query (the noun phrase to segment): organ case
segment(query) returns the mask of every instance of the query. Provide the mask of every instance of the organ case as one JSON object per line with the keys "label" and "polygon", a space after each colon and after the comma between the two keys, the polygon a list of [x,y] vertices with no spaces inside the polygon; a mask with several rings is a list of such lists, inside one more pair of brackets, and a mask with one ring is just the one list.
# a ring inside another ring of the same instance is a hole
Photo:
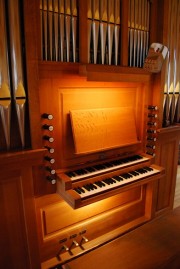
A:
{"label": "organ case", "polygon": [[[121,82],[97,82],[87,81],[86,77],[75,75],[65,74],[59,70],[49,73],[47,79],[45,69],[40,70],[40,89],[41,113],[47,112],[55,116],[51,122],[54,127],[52,134],[54,139],[53,146],[55,150],[53,154],[55,161],[53,166],[56,171],[56,186],[52,185],[48,182],[44,183],[55,193],[42,196],[36,198],[37,215],[41,258],[42,268],[50,268],[67,262],[112,240],[127,231],[151,219],[154,211],[154,183],[164,175],[164,169],[154,164],[154,157],[145,153],[148,108],[151,98],[150,83],[131,82],[127,83]],[[114,186],[110,189],[83,198],[75,189],[79,187],[84,188],[85,183],[90,184],[117,176],[131,173],[146,168],[152,168],[156,173],[151,175],[147,173],[138,180],[125,182],[123,186]],[[94,174],[81,174],[84,169],[101,166],[118,161],[124,164],[117,167],[101,169]],[[80,179],[75,179],[69,175],[80,170]],[[108,135],[105,140],[103,136],[106,131]],[[134,158],[141,159],[134,162]]]}

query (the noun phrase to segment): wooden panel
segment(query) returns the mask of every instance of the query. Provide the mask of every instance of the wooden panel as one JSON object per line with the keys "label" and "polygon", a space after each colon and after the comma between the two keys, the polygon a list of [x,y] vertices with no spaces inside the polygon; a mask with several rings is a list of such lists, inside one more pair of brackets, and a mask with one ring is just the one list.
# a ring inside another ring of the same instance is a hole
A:
{"label": "wooden panel", "polygon": [[127,145],[137,143],[137,135],[136,131],[134,111],[132,107],[122,107],[117,108],[108,108],[77,110],[70,110],[70,115],[72,128],[75,147],[76,154],[95,152],[94,151],[104,150]]}
{"label": "wooden panel", "polygon": [[[0,197],[1,213],[0,232],[2,241],[0,247],[1,250],[0,261],[1,266],[6,266],[4,267],[9,268],[20,269],[29,268],[29,258],[27,254],[27,241],[26,234],[25,225],[23,217],[22,189],[21,188],[20,175],[15,175],[19,173],[14,173],[15,176],[4,182],[1,181],[0,190]],[[15,244],[16,241],[19,244]]]}
{"label": "wooden panel", "polygon": [[170,204],[171,192],[173,175],[171,174],[173,173],[172,168],[175,160],[171,157],[174,155],[175,147],[174,141],[170,140],[172,141],[167,141],[167,143],[161,148],[161,152],[162,156],[166,156],[166,160],[164,164],[164,167],[166,167],[166,176],[163,178],[159,180],[159,191],[157,209],[159,210],[163,208],[168,207]]}
{"label": "wooden panel", "polygon": [[169,209],[173,207],[174,198],[175,186],[177,172],[178,156],[178,149],[179,145],[180,131],[179,127],[175,126],[176,127],[173,127],[162,129],[158,135],[157,148],[156,163],[164,167],[165,167],[165,176],[159,180],[157,187],[157,191],[156,198],[157,196],[156,212],[159,213],[163,212],[165,210]]}
{"label": "wooden panel", "polygon": [[60,253],[61,259],[63,261],[68,260],[77,255],[81,255],[87,251],[107,242],[113,238],[136,226],[145,222],[151,218],[153,191],[153,183],[149,183],[145,185],[133,189],[96,203],[73,211],[64,201],[58,202],[57,195],[49,195],[45,197],[36,198],[37,214],[37,219],[38,223],[41,261],[45,261],[51,258],[57,260],[56,256],[64,243],[60,243],[60,240],[66,240],[65,244],[69,247],[71,246],[74,237],[79,244],[82,238],[81,232],[85,231],[85,235],[89,241],[83,245],[83,250],[79,247],[73,247],[72,254],[65,252]]}
{"label": "wooden panel", "polygon": [[[81,208],[77,210],[74,210],[69,207],[65,202],[63,202],[56,204],[51,205],[47,205],[47,207],[42,208],[44,228],[44,236],[48,236],[51,233],[55,231],[63,229],[72,225],[76,225],[78,223],[87,219],[94,218],[92,217],[102,213],[106,210],[106,211],[114,208],[118,206],[132,202],[141,198],[141,188],[136,188],[131,190],[127,193],[128,192],[106,199],[106,201],[97,202],[95,205],[90,205],[86,207],[84,208],[86,209]],[[61,211],[61,218],[58,217],[60,216],[56,213]]]}
{"label": "wooden panel", "polygon": [[39,165],[42,161],[44,150],[26,151],[16,153],[0,154],[0,167],[1,171],[0,186],[0,235],[1,239],[0,246],[0,263],[2,267],[9,269],[29,269],[40,268],[36,225],[35,218],[35,210],[33,196],[33,187],[32,166]]}

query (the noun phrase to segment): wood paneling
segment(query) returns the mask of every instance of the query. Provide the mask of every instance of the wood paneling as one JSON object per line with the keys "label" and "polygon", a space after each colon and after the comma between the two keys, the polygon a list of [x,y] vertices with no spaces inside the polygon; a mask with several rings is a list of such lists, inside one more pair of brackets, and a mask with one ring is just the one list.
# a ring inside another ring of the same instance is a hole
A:
{"label": "wood paneling", "polygon": [[9,269],[36,269],[40,268],[37,236],[35,216],[34,196],[33,184],[32,167],[41,164],[43,158],[44,150],[27,151],[5,154],[0,154],[0,168],[1,172],[0,185],[0,235],[1,239],[0,244],[0,263],[2,267]]}
{"label": "wood paneling", "polygon": [[179,141],[180,135],[180,131],[178,125],[173,127],[161,129],[159,134],[158,135],[156,154],[156,163],[164,167],[165,167],[166,171],[164,178],[160,179],[157,185],[157,194],[156,213],[158,214],[165,211],[173,208],[176,179],[177,172],[178,158]]}
{"label": "wood paneling", "polygon": [[[23,217],[23,204],[21,182],[21,175],[14,171],[14,175],[13,175],[6,181],[2,185],[2,180],[0,189],[1,193],[1,198],[0,202],[1,206],[1,218],[0,231],[2,240],[1,243],[1,254],[0,263],[8,268],[24,269],[24,267],[29,268],[30,261],[28,255],[27,256],[28,250],[26,234],[25,225]],[[18,241],[18,244],[14,243]]]}
{"label": "wood paneling", "polygon": [[[138,186],[117,195],[79,209],[73,210],[55,194],[37,198],[36,201],[38,227],[41,258],[43,268],[47,268],[56,264],[58,260],[56,256],[64,244],[70,248],[74,238],[79,244],[82,237],[81,232],[85,231],[85,235],[89,242],[83,244],[83,248],[77,247],[72,248],[72,253],[65,251],[60,252],[60,261],[63,262],[83,254],[109,241],[127,231],[151,219],[154,206],[153,203],[154,199],[153,198],[154,182],[150,182],[142,186]],[[63,243],[59,243],[62,239]]]}

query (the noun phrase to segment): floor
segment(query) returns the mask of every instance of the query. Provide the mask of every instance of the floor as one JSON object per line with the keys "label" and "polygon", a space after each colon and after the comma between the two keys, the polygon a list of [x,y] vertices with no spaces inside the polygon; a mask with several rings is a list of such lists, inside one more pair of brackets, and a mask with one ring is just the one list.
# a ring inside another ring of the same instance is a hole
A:
{"label": "floor", "polygon": [[178,207],[179,205],[180,207],[180,165],[178,165],[177,175],[176,184],[175,196],[174,203],[174,208]]}

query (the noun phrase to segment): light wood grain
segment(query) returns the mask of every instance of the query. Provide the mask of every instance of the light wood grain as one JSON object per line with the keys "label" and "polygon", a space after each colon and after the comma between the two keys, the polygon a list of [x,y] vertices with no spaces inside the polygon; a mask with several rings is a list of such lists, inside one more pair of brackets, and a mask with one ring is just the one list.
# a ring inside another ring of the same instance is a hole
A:
{"label": "light wood grain", "polygon": [[85,153],[102,150],[109,148],[120,147],[129,144],[137,143],[137,138],[135,121],[134,112],[131,107],[117,107],[119,108],[90,109],[78,110],[74,110],[70,111],[71,121],[73,131],[75,148],[77,154],[81,153]]}

